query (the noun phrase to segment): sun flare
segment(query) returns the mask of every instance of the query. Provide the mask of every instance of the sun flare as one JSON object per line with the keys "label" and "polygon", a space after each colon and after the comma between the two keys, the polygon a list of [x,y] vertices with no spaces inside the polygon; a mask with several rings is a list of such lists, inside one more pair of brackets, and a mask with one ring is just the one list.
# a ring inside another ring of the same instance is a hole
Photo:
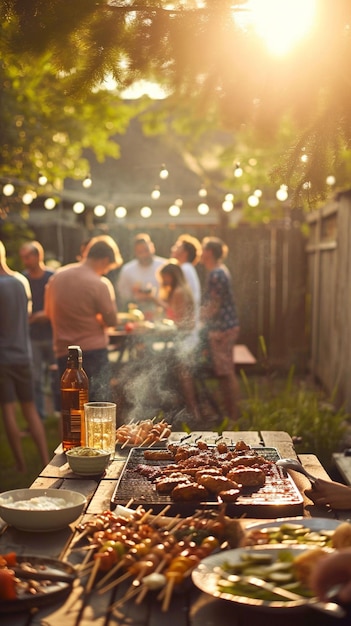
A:
{"label": "sun flare", "polygon": [[316,0],[249,0],[247,6],[250,16],[249,21],[256,31],[265,41],[267,46],[272,53],[278,55],[283,55],[291,50],[296,43],[306,35],[311,28],[315,17],[316,9]]}

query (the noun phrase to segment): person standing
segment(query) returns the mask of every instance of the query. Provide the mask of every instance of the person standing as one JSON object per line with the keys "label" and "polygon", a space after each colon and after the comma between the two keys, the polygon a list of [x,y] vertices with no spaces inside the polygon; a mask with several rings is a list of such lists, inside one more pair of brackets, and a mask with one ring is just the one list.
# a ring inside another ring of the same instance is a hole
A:
{"label": "person standing", "polygon": [[123,308],[127,309],[129,303],[135,303],[139,309],[151,316],[155,311],[155,304],[150,296],[152,294],[157,296],[159,287],[157,275],[157,270],[168,261],[165,258],[155,255],[155,247],[149,235],[144,233],[136,236],[134,240],[134,250],[135,258],[124,265],[120,271],[117,283],[117,288]]}
{"label": "person standing", "polygon": [[21,472],[26,472],[26,464],[21,444],[21,435],[16,418],[16,402],[19,401],[24,418],[28,425],[30,433],[37,447],[44,466],[48,464],[49,458],[44,427],[36,408],[34,400],[34,389],[31,365],[31,347],[29,331],[28,314],[31,310],[31,294],[28,280],[21,274],[10,269],[7,264],[5,247],[0,240],[0,407],[7,437],[15,459],[17,470]]}
{"label": "person standing", "polygon": [[228,417],[234,421],[238,419],[238,400],[239,390],[233,360],[233,349],[239,333],[239,322],[233,292],[230,272],[223,262],[228,252],[228,247],[218,237],[206,237],[202,243],[202,250],[201,261],[207,272],[207,279],[200,314],[202,325],[200,332],[200,344],[208,351],[211,366],[220,383],[223,398]]}
{"label": "person standing", "polygon": [[83,366],[89,378],[89,397],[91,401],[109,400],[110,367],[107,348],[108,342],[107,328],[117,325],[117,310],[113,285],[104,275],[111,269],[122,262],[118,246],[110,236],[92,238],[81,261],[59,268],[49,280],[46,286],[44,304],[44,310],[51,322],[53,330],[54,351],[58,361],[60,378],[66,368],[69,345],[79,345],[83,353]]}
{"label": "person standing", "polygon": [[199,317],[201,301],[201,287],[199,277],[195,267],[199,260],[201,253],[201,245],[198,239],[187,234],[184,234],[179,237],[171,249],[171,257],[177,260],[181,268],[187,283],[191,291],[194,302],[194,312],[195,322],[191,341],[194,346],[196,342],[199,325]]}
{"label": "person standing", "polygon": [[44,295],[47,282],[54,272],[44,265],[44,251],[42,245],[37,241],[23,243],[19,251],[22,263],[25,268],[24,274],[29,282],[32,294],[32,312],[29,318],[31,343],[32,347],[34,378],[35,401],[38,412],[42,420],[45,419],[44,389],[46,376],[50,379],[53,407],[56,414],[60,409],[60,401],[58,393],[58,368],[53,349],[53,335],[50,321],[44,313]]}

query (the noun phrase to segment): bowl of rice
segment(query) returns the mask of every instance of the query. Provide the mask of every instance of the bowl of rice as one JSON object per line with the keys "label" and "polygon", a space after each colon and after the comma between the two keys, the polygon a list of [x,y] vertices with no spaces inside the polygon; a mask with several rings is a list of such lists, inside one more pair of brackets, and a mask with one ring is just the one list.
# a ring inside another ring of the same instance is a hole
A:
{"label": "bowl of rice", "polygon": [[57,531],[67,527],[68,525],[77,520],[82,513],[87,503],[86,497],[78,492],[62,489],[26,489],[18,489],[0,493],[0,517],[8,524],[22,531],[41,532]]}

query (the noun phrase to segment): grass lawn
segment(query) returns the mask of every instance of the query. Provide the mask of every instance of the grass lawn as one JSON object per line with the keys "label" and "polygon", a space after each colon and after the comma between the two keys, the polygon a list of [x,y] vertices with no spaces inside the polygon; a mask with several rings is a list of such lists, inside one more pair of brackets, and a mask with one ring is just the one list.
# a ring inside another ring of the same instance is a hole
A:
{"label": "grass lawn", "polygon": [[[42,469],[42,465],[35,445],[29,435],[22,438],[22,444],[25,457],[27,464],[27,472],[24,474],[19,473],[15,468],[14,460],[6,436],[1,418],[0,419],[0,492],[23,487],[29,487],[36,478]],[[53,456],[53,452],[60,442],[59,427],[59,419],[52,417],[48,417],[44,423],[49,451],[49,457]],[[19,411],[18,414],[18,422],[22,430],[26,429],[26,424]]]}

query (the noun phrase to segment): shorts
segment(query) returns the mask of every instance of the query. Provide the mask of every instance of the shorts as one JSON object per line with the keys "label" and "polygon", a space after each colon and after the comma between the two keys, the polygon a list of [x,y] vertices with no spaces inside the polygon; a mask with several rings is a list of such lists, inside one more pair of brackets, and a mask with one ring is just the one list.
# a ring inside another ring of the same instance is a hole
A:
{"label": "shorts", "polygon": [[21,402],[29,402],[34,401],[34,391],[32,369],[30,363],[26,364],[0,364],[0,403],[2,404],[16,402],[17,400]]}
{"label": "shorts", "polygon": [[208,335],[209,347],[211,355],[212,366],[215,374],[218,376],[225,376],[235,372],[233,358],[233,350],[238,334],[238,326],[224,331],[210,331]]}

